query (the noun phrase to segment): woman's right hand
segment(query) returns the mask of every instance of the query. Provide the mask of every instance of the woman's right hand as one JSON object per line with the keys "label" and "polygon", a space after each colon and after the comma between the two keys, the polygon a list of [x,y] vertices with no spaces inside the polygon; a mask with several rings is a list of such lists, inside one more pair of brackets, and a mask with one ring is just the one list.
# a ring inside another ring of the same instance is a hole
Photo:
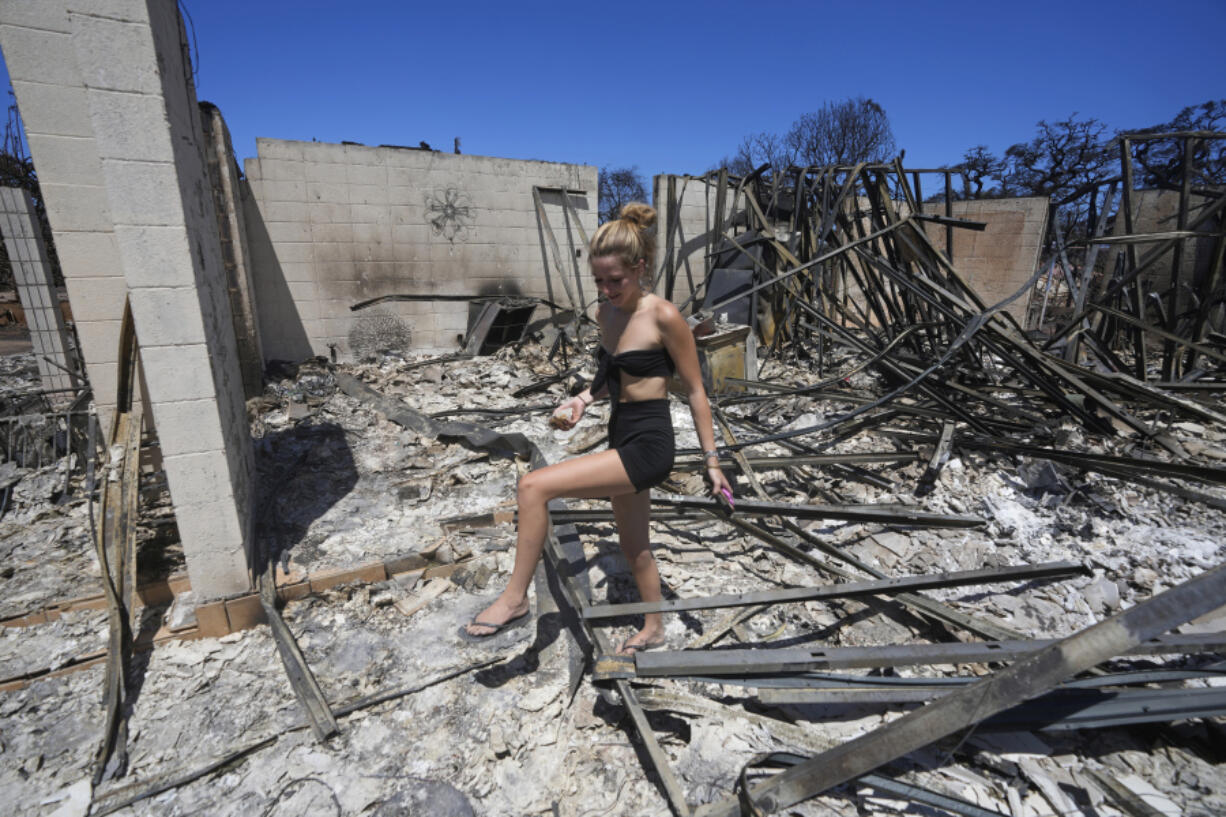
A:
{"label": "woman's right hand", "polygon": [[580,421],[588,404],[580,396],[576,395],[563,403],[552,413],[550,420],[550,425],[555,428],[563,430],[570,430]]}

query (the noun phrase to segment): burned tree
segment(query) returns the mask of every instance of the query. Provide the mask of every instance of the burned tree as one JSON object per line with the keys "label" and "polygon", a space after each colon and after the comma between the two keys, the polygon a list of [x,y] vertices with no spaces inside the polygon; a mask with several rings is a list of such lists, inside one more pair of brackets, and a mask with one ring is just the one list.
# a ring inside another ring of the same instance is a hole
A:
{"label": "burned tree", "polygon": [[1002,179],[1004,191],[1012,195],[1050,196],[1059,200],[1104,178],[1113,158],[1109,151],[1106,125],[1093,118],[1079,120],[1075,112],[1068,119],[1051,122],[1040,120],[1036,135],[1031,141],[1014,144],[1005,153],[1006,172]]}
{"label": "burned tree", "polygon": [[868,161],[885,161],[897,150],[888,118],[882,106],[873,100],[860,97],[837,103],[827,103],[815,112],[803,114],[792,126],[783,139],[796,163],[810,166],[847,165]]}
{"label": "burned tree", "polygon": [[[1226,144],[1219,140],[1192,139],[1184,146],[1189,152],[1186,158],[1179,144],[1171,140],[1142,141],[1137,143],[1135,157],[1139,172],[1138,183],[1143,187],[1178,189],[1183,180],[1184,168],[1193,168],[1198,172],[1188,182],[1194,185],[1226,185]],[[1199,105],[1186,107],[1168,123],[1135,131],[1140,134],[1179,133],[1200,133],[1226,130],[1226,99],[1205,101]]]}
{"label": "burned tree", "polygon": [[616,218],[624,205],[634,201],[646,202],[648,194],[643,179],[639,174],[637,166],[616,168],[605,167],[600,169],[598,178],[599,192],[599,222],[604,223]]}
{"label": "burned tree", "polygon": [[746,176],[764,164],[769,164],[773,167],[785,167],[793,163],[794,155],[787,145],[784,137],[768,132],[746,136],[731,157],[725,157],[718,163],[718,167],[723,167],[735,175]]}
{"label": "burned tree", "polygon": [[747,176],[759,167],[767,166],[767,176],[788,175],[782,172],[790,166],[806,166],[851,165],[861,162],[886,161],[895,153],[896,146],[888,118],[882,106],[871,99],[861,97],[837,103],[826,102],[818,111],[802,114],[784,134],[762,132],[745,137],[732,156],[725,156],[717,165],[738,176]]}
{"label": "burned tree", "polygon": [[1006,162],[990,152],[986,145],[978,145],[964,152],[961,168],[963,181],[963,198],[968,199],[986,198],[999,194],[1000,187],[989,188],[985,193],[984,186],[988,179],[1001,180],[1006,168]]}

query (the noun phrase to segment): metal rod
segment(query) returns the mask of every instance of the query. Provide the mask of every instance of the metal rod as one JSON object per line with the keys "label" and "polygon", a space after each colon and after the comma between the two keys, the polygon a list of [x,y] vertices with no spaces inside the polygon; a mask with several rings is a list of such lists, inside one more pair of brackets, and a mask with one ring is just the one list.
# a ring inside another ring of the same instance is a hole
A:
{"label": "metal rod", "polygon": [[[848,741],[754,787],[747,795],[766,813],[790,806],[856,777],[1050,689],[1059,682],[1116,655],[1125,653],[1157,636],[1221,606],[1226,594],[1226,563],[1209,570],[1104,621],[1039,650],[975,684],[921,708],[871,732]],[[726,800],[704,814],[733,816],[740,812],[737,800]]]}
{"label": "metal rod", "polygon": [[[825,505],[737,500],[734,512],[743,516],[778,516],[802,519],[831,519],[886,524],[957,528],[980,527],[987,521],[975,516],[932,513],[896,505]],[[651,498],[653,506],[710,510],[720,507],[713,498],[675,495],[658,495]]]}
{"label": "metal rod", "polygon": [[1084,566],[1075,562],[1053,562],[1037,565],[1027,565],[921,576],[914,576],[813,587],[718,595],[700,598],[617,604],[594,605],[584,610],[584,618],[589,620],[611,618],[619,616],[794,602],[893,594],[927,589],[1064,577],[1086,572]]}
{"label": "metal rod", "polygon": [[[851,647],[722,650],[673,652],[660,650],[636,655],[636,673],[644,677],[672,677],[698,675],[720,676],[768,675],[834,669],[869,668],[1017,661],[1060,644],[1057,638],[1018,641],[962,642]],[[1155,637],[1124,646],[1094,663],[1120,655],[1157,655],[1220,651],[1226,648],[1226,633],[1214,633]]]}

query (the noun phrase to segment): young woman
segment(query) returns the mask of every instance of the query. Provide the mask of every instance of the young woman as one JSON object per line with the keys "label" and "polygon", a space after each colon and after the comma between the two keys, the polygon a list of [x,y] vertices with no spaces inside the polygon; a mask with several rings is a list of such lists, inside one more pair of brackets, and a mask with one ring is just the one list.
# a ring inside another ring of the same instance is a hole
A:
{"label": "young woman", "polygon": [[[518,529],[514,568],[505,590],[462,631],[470,641],[492,635],[529,615],[527,592],[547,535],[547,503],[553,498],[611,498],[620,543],[643,601],[662,600],[660,578],[649,544],[649,489],[667,478],[674,461],[674,440],[667,391],[668,379],[675,370],[683,384],[704,456],[712,494],[731,496],[731,487],[719,467],[709,403],[702,382],[694,337],[675,305],[651,293],[649,271],[653,269],[655,242],[651,229],[657,217],[653,208],[637,203],[624,206],[620,218],[600,226],[592,240],[590,263],[596,287],[604,299],[596,312],[601,334],[597,373],[590,387],[564,403],[554,412],[553,425],[567,430],[577,424],[590,404],[607,395],[611,401],[608,449],[531,471],[520,480],[518,490]],[[627,655],[663,643],[661,614],[647,614],[644,627],[621,645],[619,652]]]}

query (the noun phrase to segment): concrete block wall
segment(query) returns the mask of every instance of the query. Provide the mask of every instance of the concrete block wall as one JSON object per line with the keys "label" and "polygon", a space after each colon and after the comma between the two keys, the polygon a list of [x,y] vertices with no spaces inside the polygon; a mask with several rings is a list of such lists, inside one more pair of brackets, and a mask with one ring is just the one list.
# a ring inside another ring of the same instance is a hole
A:
{"label": "concrete block wall", "polygon": [[[376,322],[408,328],[413,350],[454,350],[468,326],[468,303],[449,301],[395,302],[356,312],[349,308],[356,303],[389,294],[532,295],[570,305],[556,275],[545,276],[545,263],[555,264],[533,202],[532,187],[565,188],[588,236],[595,231],[597,174],[595,167],[394,148],[257,139],[257,157],[246,161],[247,192],[244,204],[265,358],[294,360],[335,350],[340,360],[352,357],[366,325]],[[560,193],[542,194],[545,210],[567,263],[583,250],[577,229],[568,230]],[[586,257],[577,259],[583,277],[587,275]],[[588,283],[584,293],[590,301],[596,295]]]}
{"label": "concrete block wall", "polygon": [[[653,206],[657,209],[659,228],[656,279],[656,293],[665,295],[664,275],[667,259],[669,221],[673,222],[673,250],[676,272],[672,301],[677,304],[683,303],[693,291],[693,287],[700,288],[707,274],[707,254],[709,250],[710,232],[716,220],[717,187],[713,181],[709,183],[701,179],[684,176],[659,175],[653,179]],[[668,211],[668,190],[670,177],[676,192],[675,216],[670,217]],[[732,194],[730,190],[726,198],[725,225],[732,214]]]}
{"label": "concrete block wall", "polygon": [[218,222],[218,234],[220,240],[245,396],[250,399],[263,392],[263,357],[258,328],[257,307],[251,271],[250,255],[240,195],[240,174],[227,126],[219,110],[209,103],[201,103],[200,108],[204,150]]}
{"label": "concrete block wall", "polygon": [[[1048,199],[1040,197],[968,200],[952,202],[953,217],[985,222],[989,225],[982,232],[959,228],[953,230],[953,265],[987,306],[991,306],[1014,294],[1036,272],[1042,250],[1049,205]],[[925,230],[935,246],[945,250],[946,230],[940,225],[925,223]],[[1024,294],[1005,309],[1024,324],[1029,296]]]}
{"label": "concrete block wall", "polygon": [[14,187],[0,187],[0,230],[14,275],[18,298],[24,310],[43,387],[54,393],[50,396],[54,405],[72,400],[72,391],[83,385],[74,374],[79,372],[75,351],[70,345],[40,227],[32,199],[26,190]]}
{"label": "concrete block wall", "polygon": [[[1131,193],[1133,232],[1138,233],[1172,232],[1179,229],[1178,217],[1180,196],[1177,191],[1159,190],[1138,190]],[[1179,279],[1184,285],[1179,290],[1177,311],[1184,312],[1193,307],[1190,283],[1206,275],[1211,267],[1216,238],[1184,239],[1179,268]],[[1170,289],[1174,260],[1173,247],[1163,251],[1148,271],[1141,274],[1146,292],[1164,293]],[[1187,224],[1193,224],[1203,208],[1213,204],[1217,198],[1192,194],[1189,200]],[[1102,269],[1112,274],[1117,267],[1119,254],[1125,251],[1120,245],[1107,247]],[[1112,235],[1124,235],[1127,229],[1122,213],[1114,219]],[[1136,256],[1139,261],[1157,246],[1144,244],[1136,246]],[[1222,222],[1218,219],[1200,227],[1199,232],[1211,232]],[[1156,310],[1152,310],[1151,320],[1157,323]]]}
{"label": "concrete block wall", "polygon": [[73,49],[68,11],[71,0],[5,0],[0,5],[0,43],[30,147],[69,298],[82,355],[103,429],[108,429],[116,392],[119,330],[127,288],[115,239],[85,87]]}

